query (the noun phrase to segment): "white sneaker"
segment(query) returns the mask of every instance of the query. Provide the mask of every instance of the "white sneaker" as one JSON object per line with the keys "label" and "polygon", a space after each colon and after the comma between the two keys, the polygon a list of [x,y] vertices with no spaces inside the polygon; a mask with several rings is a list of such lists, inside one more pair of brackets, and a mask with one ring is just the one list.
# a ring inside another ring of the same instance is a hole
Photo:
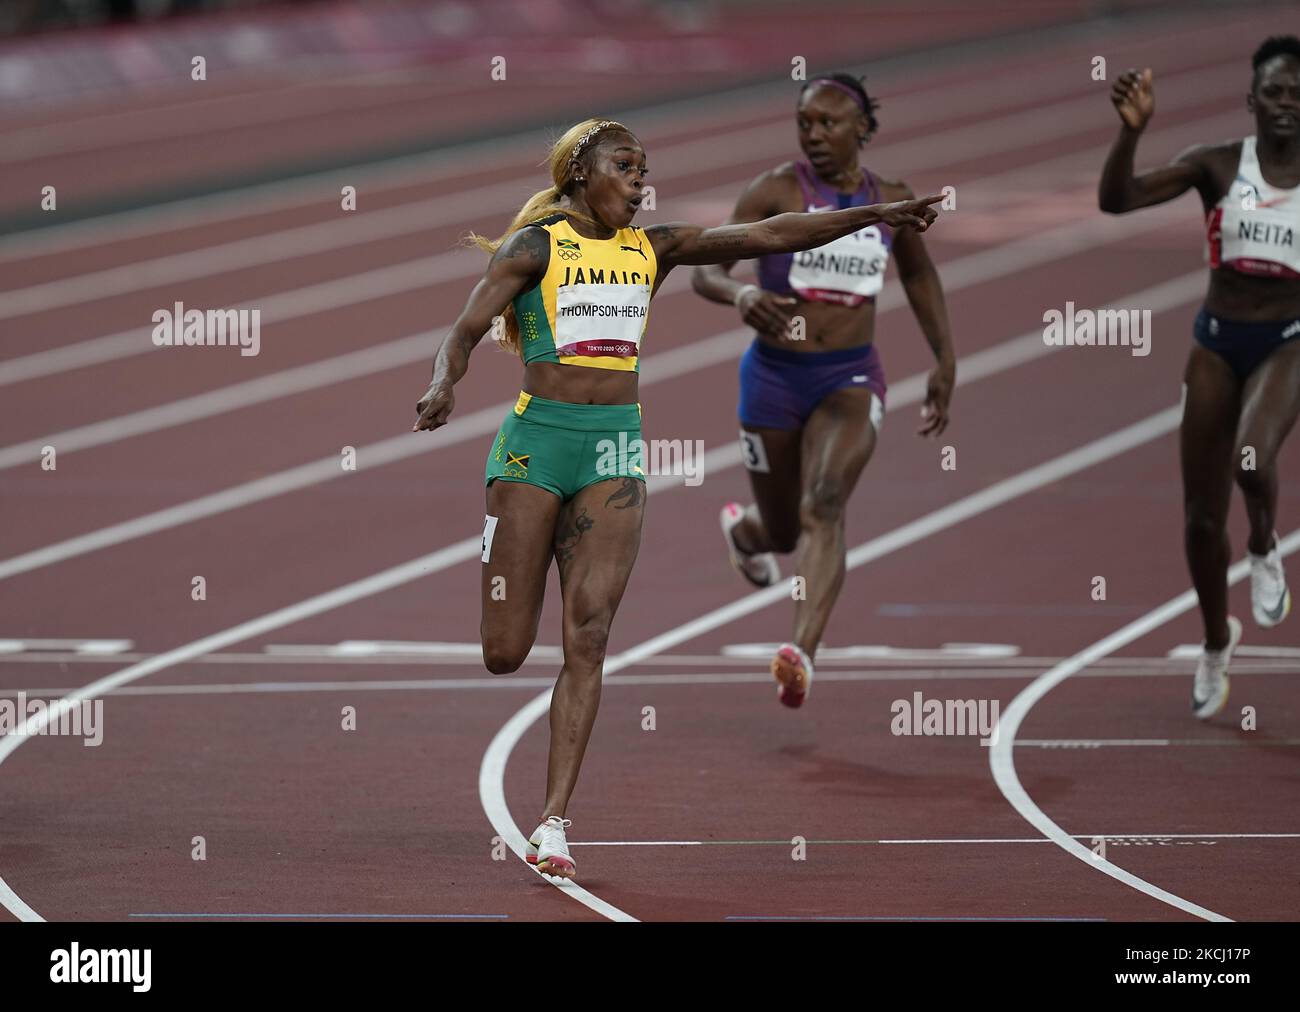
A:
{"label": "white sneaker", "polygon": [[725,505],[722,510],[720,519],[723,532],[727,542],[732,564],[750,583],[758,587],[767,587],[776,583],[780,577],[779,565],[771,552],[765,553],[748,554],[738,548],[733,535],[734,529],[744,518],[744,511],[740,504],[733,502]]}
{"label": "white sneaker", "polygon": [[814,674],[813,665],[807,654],[797,645],[787,643],[780,646],[771,663],[771,670],[778,683],[778,697],[781,703],[792,708],[799,708],[809,695]]}
{"label": "white sneaker", "polygon": [[1240,621],[1229,615],[1228,622],[1230,636],[1228,645],[1220,651],[1203,650],[1199,660],[1193,686],[1192,705],[1194,715],[1201,720],[1207,720],[1222,710],[1226,703],[1229,689],[1228,664],[1232,653],[1242,637],[1242,627]]}
{"label": "white sneaker", "polygon": [[1266,556],[1249,555],[1251,574],[1251,597],[1253,617],[1257,625],[1264,628],[1271,628],[1281,623],[1287,616],[1291,608],[1291,594],[1286,584],[1277,537],[1274,532],[1272,548]]}
{"label": "white sneaker", "polygon": [[525,858],[527,862],[535,866],[540,873],[571,879],[576,875],[576,863],[569,852],[565,832],[572,822],[557,816],[549,816],[534,832],[527,842]]}

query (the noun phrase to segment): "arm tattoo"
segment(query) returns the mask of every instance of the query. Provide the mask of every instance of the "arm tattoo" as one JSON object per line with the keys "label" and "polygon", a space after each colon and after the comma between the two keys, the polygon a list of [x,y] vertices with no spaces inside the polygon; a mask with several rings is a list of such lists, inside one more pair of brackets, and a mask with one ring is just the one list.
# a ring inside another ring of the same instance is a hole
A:
{"label": "arm tattoo", "polygon": [[680,230],[672,224],[665,223],[653,225],[645,230],[647,237],[652,239],[659,236],[665,237],[671,240],[675,240],[678,236]]}
{"label": "arm tattoo", "polygon": [[531,269],[532,278],[541,279],[549,265],[550,255],[550,244],[549,237],[542,228],[525,227],[510,235],[494,256],[494,261],[517,260],[522,259]]}
{"label": "arm tattoo", "polygon": [[522,256],[531,256],[539,259],[549,253],[549,240],[543,229],[525,226],[509,236],[497,253],[504,258],[512,258]]}
{"label": "arm tattoo", "polygon": [[624,477],[622,487],[607,499],[605,504],[608,508],[612,503],[616,509],[636,508],[642,504],[644,495],[643,484],[640,480],[629,477]]}
{"label": "arm tattoo", "polygon": [[[703,233],[697,241],[697,248],[701,250],[713,251],[718,250],[732,250],[745,247],[750,243],[751,237],[748,229],[741,229],[740,231],[724,235],[710,235]],[[738,226],[730,226],[735,229]]]}

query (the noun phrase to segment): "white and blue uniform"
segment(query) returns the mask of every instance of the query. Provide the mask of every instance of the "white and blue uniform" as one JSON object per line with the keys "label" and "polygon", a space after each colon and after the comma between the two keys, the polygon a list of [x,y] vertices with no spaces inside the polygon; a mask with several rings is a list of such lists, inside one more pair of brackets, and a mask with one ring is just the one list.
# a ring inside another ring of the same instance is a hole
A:
{"label": "white and blue uniform", "polygon": [[[1258,161],[1256,137],[1243,138],[1236,179],[1208,216],[1206,257],[1211,269],[1230,270],[1258,277],[1300,280],[1300,187],[1282,189],[1266,183]],[[1223,357],[1243,380],[1280,345],[1300,337],[1300,318],[1258,322],[1231,321],[1212,315],[1203,306],[1193,328],[1198,342]]]}

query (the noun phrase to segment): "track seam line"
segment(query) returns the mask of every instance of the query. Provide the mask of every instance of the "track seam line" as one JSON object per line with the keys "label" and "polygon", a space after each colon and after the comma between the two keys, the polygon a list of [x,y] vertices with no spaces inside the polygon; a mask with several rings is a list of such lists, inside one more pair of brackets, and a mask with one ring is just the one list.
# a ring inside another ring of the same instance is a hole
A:
{"label": "track seam line", "polygon": [[[1080,844],[1039,808],[1022,785],[1015,767],[1013,743],[1021,723],[1032,707],[1050,691],[1080,669],[1138,639],[1195,607],[1197,600],[1194,590],[1188,590],[1045,672],[1015,697],[998,721],[998,732],[990,749],[989,764],[997,786],[1008,802],[1023,818],[1064,850],[1084,863],[1130,887],[1185,912],[1209,921],[1225,922],[1231,919],[1152,884],[1100,857]],[[1229,587],[1249,573],[1249,560],[1240,560],[1228,570]],[[1300,546],[1300,531],[1294,531],[1280,542],[1279,551],[1284,557]]]}
{"label": "track seam line", "polygon": [[[393,588],[476,556],[482,547],[477,535],[411,561],[240,624],[130,666],[114,674],[95,681],[64,697],[64,705],[74,704],[152,674],[291,623]],[[27,720],[23,735],[0,736],[0,765],[19,745],[48,724],[54,706]],[[887,412],[919,402],[924,394],[925,373],[916,373],[897,385]],[[43,919],[0,877],[0,903],[22,920]],[[1084,459],[1094,447],[1109,445],[1116,437],[1116,433],[1025,473],[1050,474],[1044,481],[1057,480],[1051,463]],[[623,913],[572,883],[566,891],[575,898],[590,896],[592,908],[606,916]],[[522,859],[524,839],[506,810],[504,819],[514,834],[497,826],[498,831]],[[990,364],[985,370],[966,368],[964,383],[1008,369],[1019,361],[1013,354],[1010,363]],[[615,658],[612,663],[630,664],[649,645],[660,651],[663,635]],[[856,568],[868,559],[862,551],[893,536],[887,535],[850,552],[849,568]],[[734,443],[706,454],[738,464],[741,453]],[[681,486],[682,479],[651,478],[647,492]],[[960,501],[967,502],[1016,485],[1016,479],[1009,479]],[[950,514],[960,502],[894,531],[920,530],[930,517]],[[480,796],[483,800],[484,777],[491,746],[480,769]],[[987,355],[980,361],[998,363],[999,355]],[[536,717],[535,713],[520,729],[520,735]],[[492,741],[503,740],[504,727]],[[1159,418],[1178,409],[1170,409],[1154,417]],[[1137,424],[1138,429],[1150,423],[1150,419]],[[741,602],[768,594],[767,590]],[[785,595],[784,587],[778,589],[778,598]],[[537,698],[549,699],[549,690]],[[504,777],[504,758],[499,773]],[[611,672],[609,663],[602,674]],[[723,610],[736,608],[734,603]]]}
{"label": "track seam line", "polygon": [[[291,289],[234,300],[240,304],[257,303],[272,323],[280,323],[415,290],[436,283],[452,283],[476,277],[477,269],[468,268],[473,261],[466,253],[455,251],[405,260],[341,278],[307,284]],[[141,326],[0,360],[0,385],[25,382],[123,358],[158,352],[146,338],[150,327]],[[967,192],[1014,182],[1037,167],[1045,172],[1057,171],[1065,161],[1098,158],[1104,153],[1103,146],[1093,145],[1068,154],[1021,165],[1013,169],[958,182]],[[724,193],[733,194],[742,181],[732,180],[674,197],[679,202],[715,199]],[[1157,230],[1161,224],[1140,224],[1124,218],[1119,221],[1091,216],[1087,221],[1110,222],[1112,229],[1140,234]],[[1205,117],[1190,124],[1181,124],[1159,130],[1148,139],[1153,143],[1167,143],[1167,138],[1186,134],[1194,125],[1200,134]],[[953,262],[938,265],[948,273],[953,269]],[[1037,234],[1039,242],[1055,233]],[[1227,117],[1221,115],[1208,118],[1211,123]],[[1004,243],[992,248],[1003,248],[1014,243]]]}
{"label": "track seam line", "polygon": [[[0,580],[95,551],[292,492],[348,476],[339,466],[337,455],[307,463],[178,504],[0,560]],[[406,433],[357,448],[357,458],[366,469],[382,466],[492,432],[514,402],[502,402],[450,421],[436,441],[412,441],[413,433]],[[748,331],[740,327],[663,353],[642,373],[641,384],[656,383],[699,367],[702,361],[714,365],[734,358],[735,342]],[[1060,351],[1045,345],[1039,328],[963,357],[960,385]],[[1138,303],[1158,312],[1170,311],[1200,297],[1203,272],[1199,269],[1108,302],[1109,306]],[[895,385],[889,402],[918,403],[926,381],[926,373],[916,373]],[[740,462],[739,448],[735,444],[710,451],[704,462],[706,472],[725,469]]]}
{"label": "track seam line", "polygon": [[[1181,416],[1181,406],[1172,407],[980,490],[849,550],[845,570],[852,570],[1068,476],[1165,435],[1176,427]],[[479,783],[481,805],[498,835],[523,861],[525,839],[510,813],[504,794],[504,774],[511,752],[528,728],[548,709],[552,690],[545,690],[515,713],[491,741],[481,761]],[[789,597],[788,580],[777,585],[757,591],[623,651],[604,664],[602,678],[664,650]],[[636,920],[630,915],[572,884],[571,880],[562,880],[566,885],[557,887],[612,920]],[[900,406],[897,399],[891,399],[890,408]]]}
{"label": "track seam line", "polygon": [[[444,228],[505,210],[516,200],[527,176],[471,189],[426,197],[374,210],[355,218],[332,218],[235,239],[209,246],[57,278],[0,291],[0,319],[32,316],[198,279],[210,279],[264,264],[292,262],[322,253]],[[1043,108],[1035,107],[882,145],[878,156],[888,163],[951,167],[1019,147],[1024,149],[1054,138],[1052,128],[1068,139],[1079,132],[1055,106],[1074,105],[1081,111],[1092,106],[1096,97],[1083,94]],[[686,141],[658,152],[656,158],[682,161],[683,169],[656,184],[734,167],[738,156],[748,163],[781,158],[781,151],[771,144],[772,127],[763,126],[727,132],[729,147],[714,139]],[[1217,77],[1208,84],[1201,71],[1188,71],[1178,76],[1192,79],[1192,95],[1181,95],[1175,110],[1196,112],[1219,103],[1211,97],[1223,92]],[[393,269],[417,265],[421,270],[462,261],[455,253],[397,263]],[[724,187],[734,192],[746,182],[741,177],[672,198],[679,204]],[[1089,156],[1102,145],[1086,144],[1076,154]],[[1192,123],[1228,114],[1199,114]],[[1230,63],[1222,63],[1215,71],[1226,78]],[[1178,123],[1161,130],[1187,130],[1188,124]],[[978,179],[961,184],[968,187],[979,184]],[[116,334],[87,341],[111,340]]]}
{"label": "track seam line", "polygon": [[[172,232],[175,228],[140,232],[138,224],[124,236],[96,237],[117,219],[125,218],[128,224],[154,216],[170,221],[172,215],[199,209],[194,225],[245,219],[248,213],[220,217],[221,212],[231,208],[247,209],[249,197],[265,200],[269,212],[287,205],[269,201],[301,193],[307,181],[316,181],[326,191],[341,183],[397,176],[395,189],[424,177],[430,162],[452,161],[452,174],[466,171],[455,163],[458,158],[470,166],[503,150],[520,149],[510,156],[522,161],[532,147],[549,139],[548,128],[524,128],[513,130],[507,137],[463,140],[427,151],[375,157],[349,165],[292,174],[286,177],[71,221],[60,225],[31,228],[0,237],[0,261],[25,254],[21,243],[36,240],[39,255]],[[770,81],[749,81],[708,94],[705,99],[719,103],[720,108],[700,118],[705,122],[727,119],[729,103],[758,104],[777,100],[783,93]],[[944,43],[938,53],[959,52],[963,67],[975,72],[1006,57],[1000,48],[1020,33]],[[666,129],[684,113],[689,116],[698,106],[699,98],[680,96],[649,105],[626,107],[621,114],[663,121],[652,129]],[[1096,39],[1095,23],[1086,21],[1057,24],[1046,30],[1054,37],[1034,68],[1050,63],[1050,51],[1069,52],[1072,48]],[[925,61],[924,55],[914,50],[873,58],[871,68],[902,90],[911,71]],[[1199,25],[1173,33],[1172,42],[1183,40],[1195,46],[1202,35],[1212,34],[1217,29]],[[69,246],[66,238],[60,246],[57,238],[64,232],[90,231],[89,242]],[[1104,36],[1111,46],[1122,47],[1128,43],[1126,25]],[[1198,55],[1197,59],[1213,59],[1212,53]],[[8,250],[11,245],[21,247],[11,255]],[[298,202],[287,206],[298,207],[310,202]]]}
{"label": "track seam line", "polygon": [[[442,324],[355,350],[308,361],[248,379],[206,389],[198,393],[0,447],[0,471],[39,460],[43,446],[51,445],[68,454],[298,395],[425,361],[452,324]],[[985,282],[1160,231],[1166,222],[1118,223],[1094,218],[1063,224],[1022,239],[1011,240],[940,264],[948,280],[945,290],[954,294]],[[419,261],[355,274],[344,282],[322,282],[271,296],[286,303],[287,314],[274,318],[277,324],[401,294],[430,284],[428,269],[443,259],[464,259],[459,254],[439,254]],[[67,346],[72,356],[58,348],[0,363],[0,387],[60,375],[85,367],[102,352],[114,361],[141,355],[160,357],[175,354],[175,349],[154,347],[142,328]],[[693,294],[686,273],[672,275],[656,295],[664,300]],[[906,307],[904,292],[892,284],[878,301],[878,315]],[[360,279],[384,277],[379,290],[356,292],[354,287]],[[666,349],[656,357],[693,348],[689,343]],[[743,327],[724,332],[739,339],[749,332]],[[270,317],[279,311],[264,300],[261,307]]]}

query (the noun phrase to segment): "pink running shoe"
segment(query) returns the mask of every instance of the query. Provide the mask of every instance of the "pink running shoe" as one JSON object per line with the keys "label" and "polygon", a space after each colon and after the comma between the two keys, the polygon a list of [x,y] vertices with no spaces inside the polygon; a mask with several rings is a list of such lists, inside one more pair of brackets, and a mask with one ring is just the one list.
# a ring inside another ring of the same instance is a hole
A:
{"label": "pink running shoe", "polygon": [[779,684],[778,695],[780,702],[788,707],[797,708],[801,706],[810,692],[814,671],[812,662],[806,653],[796,645],[786,643],[779,648],[771,663],[771,671]]}

